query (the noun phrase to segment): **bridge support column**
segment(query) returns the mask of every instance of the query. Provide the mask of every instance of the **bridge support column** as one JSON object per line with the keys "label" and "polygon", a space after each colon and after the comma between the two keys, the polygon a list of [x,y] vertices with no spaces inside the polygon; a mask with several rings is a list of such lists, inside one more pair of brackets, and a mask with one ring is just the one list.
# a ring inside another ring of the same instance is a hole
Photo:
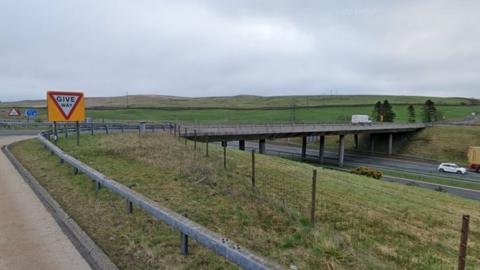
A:
{"label": "bridge support column", "polygon": [[325,136],[321,135],[323,136],[320,136],[319,147],[319,161],[322,162],[324,161],[325,147]]}
{"label": "bridge support column", "polygon": [[239,150],[240,150],[244,151],[245,149],[245,140],[239,140]]}
{"label": "bridge support column", "polygon": [[392,155],[393,151],[393,133],[391,133],[389,134],[388,143],[388,155]]}
{"label": "bridge support column", "polygon": [[359,146],[359,143],[358,134],[354,134],[354,149],[357,150],[358,150]]}
{"label": "bridge support column", "polygon": [[301,154],[302,158],[306,158],[306,154],[307,142],[307,138],[308,137],[304,136],[302,138],[302,150]]}
{"label": "bridge support column", "polygon": [[344,156],[345,142],[344,136],[343,134],[339,136],[339,152],[338,157],[339,155],[338,165],[339,167],[343,167],[344,160]]}
{"label": "bridge support column", "polygon": [[264,139],[260,139],[259,142],[259,153],[264,154],[265,152],[265,150],[266,146],[265,148],[266,140]]}
{"label": "bridge support column", "polygon": [[370,152],[373,153],[374,153],[375,149],[375,145],[374,134],[370,134]]}

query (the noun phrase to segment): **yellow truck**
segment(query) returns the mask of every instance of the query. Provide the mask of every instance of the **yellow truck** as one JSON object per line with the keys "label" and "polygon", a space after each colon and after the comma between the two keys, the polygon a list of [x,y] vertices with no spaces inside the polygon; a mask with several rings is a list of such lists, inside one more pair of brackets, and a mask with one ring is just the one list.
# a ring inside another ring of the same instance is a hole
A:
{"label": "yellow truck", "polygon": [[469,168],[478,172],[480,171],[480,147],[475,147],[471,146],[473,147],[469,147],[468,154],[468,166]]}

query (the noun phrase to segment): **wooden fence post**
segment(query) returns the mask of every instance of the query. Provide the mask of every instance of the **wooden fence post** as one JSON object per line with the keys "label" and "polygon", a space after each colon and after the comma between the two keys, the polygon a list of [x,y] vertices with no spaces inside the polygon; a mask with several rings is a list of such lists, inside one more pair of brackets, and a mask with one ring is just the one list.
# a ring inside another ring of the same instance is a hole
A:
{"label": "wooden fence post", "polygon": [[195,128],[194,133],[194,150],[196,150],[197,140],[197,132]]}
{"label": "wooden fence post", "polygon": [[467,248],[469,229],[469,224],[470,216],[468,215],[463,215],[462,220],[461,238],[460,243],[459,251],[458,266],[458,270],[463,270],[465,269],[466,261]]}
{"label": "wooden fence post", "polygon": [[252,170],[251,174],[252,188],[256,187],[255,186],[255,151],[253,148],[251,151]]}
{"label": "wooden fence post", "polygon": [[315,224],[315,219],[316,201],[316,189],[317,175],[317,171],[315,168],[313,171],[312,181],[312,185],[311,204],[311,223],[313,227]]}
{"label": "wooden fence post", "polygon": [[185,145],[187,145],[187,128],[185,128],[185,134],[184,132],[185,140]]}
{"label": "wooden fence post", "polygon": [[209,140],[207,135],[206,141],[205,145],[206,143],[206,157],[210,156],[209,155],[209,148],[208,150],[209,146]]}

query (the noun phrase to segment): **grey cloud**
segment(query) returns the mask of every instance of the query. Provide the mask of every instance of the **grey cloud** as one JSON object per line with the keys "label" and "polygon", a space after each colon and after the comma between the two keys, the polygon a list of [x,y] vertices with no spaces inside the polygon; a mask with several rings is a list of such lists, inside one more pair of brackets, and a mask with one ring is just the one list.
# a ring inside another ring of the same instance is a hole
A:
{"label": "grey cloud", "polygon": [[345,2],[305,1],[192,1],[114,0],[92,1],[48,0],[44,1],[19,0],[0,3],[0,100],[13,100],[31,98],[43,98],[46,89],[84,90],[90,96],[121,95],[125,93],[195,96],[249,94],[271,95],[292,94],[322,94],[334,89],[341,94],[415,94],[478,97],[480,61],[480,26],[475,21],[480,5],[477,1],[349,1]]}

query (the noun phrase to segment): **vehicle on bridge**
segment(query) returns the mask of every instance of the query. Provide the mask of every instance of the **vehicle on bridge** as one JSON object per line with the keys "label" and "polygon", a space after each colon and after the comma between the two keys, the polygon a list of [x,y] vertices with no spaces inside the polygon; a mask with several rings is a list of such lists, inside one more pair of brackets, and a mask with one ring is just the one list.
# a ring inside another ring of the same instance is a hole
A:
{"label": "vehicle on bridge", "polygon": [[466,169],[457,165],[458,164],[450,163],[441,163],[438,168],[438,171],[441,172],[447,172],[460,174],[464,174],[466,173]]}
{"label": "vehicle on bridge", "polygon": [[480,147],[470,147],[468,151],[468,168],[477,171],[475,172],[480,172]]}
{"label": "vehicle on bridge", "polygon": [[372,123],[372,121],[370,120],[368,115],[352,115],[351,119],[351,123],[355,125],[371,125]]}

